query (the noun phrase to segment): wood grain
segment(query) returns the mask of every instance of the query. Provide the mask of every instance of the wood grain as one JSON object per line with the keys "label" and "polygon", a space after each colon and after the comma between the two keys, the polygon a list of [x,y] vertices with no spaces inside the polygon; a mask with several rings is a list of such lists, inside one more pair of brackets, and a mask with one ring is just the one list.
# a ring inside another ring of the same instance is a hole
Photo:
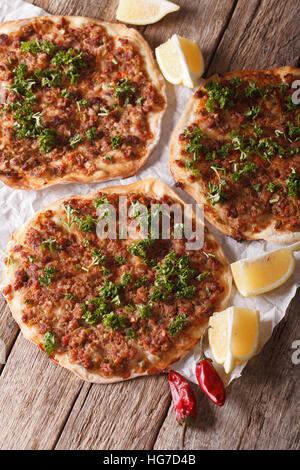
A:
{"label": "wood grain", "polygon": [[[127,382],[103,386],[84,383],[46,358],[45,354],[22,338],[3,300],[0,304],[1,323],[0,338],[4,340],[9,355],[0,378],[0,449],[146,449],[177,449],[181,430],[176,423],[165,376],[142,378]],[[291,343],[299,334],[299,292],[287,315],[259,356],[251,361],[244,371],[242,380],[234,381],[228,389],[228,399],[223,409],[216,408],[196,390],[199,401],[199,417],[195,427],[186,431],[186,449],[253,449],[258,448],[281,449],[299,449],[299,412],[299,393],[297,386],[300,370],[291,361]],[[247,0],[198,0],[175,0],[181,7],[180,12],[169,15],[156,24],[138,28],[153,48],[176,32],[197,40],[203,50],[208,74],[242,68],[264,68],[298,63],[299,37],[299,5],[292,0]],[[84,15],[114,21],[118,0],[30,0],[52,14]]]}
{"label": "wood grain", "polygon": [[[3,346],[5,349],[5,358],[7,358],[18,334],[19,330],[18,326],[11,315],[10,309],[2,297],[0,300],[0,316],[1,320],[0,325],[0,331],[1,347],[0,356],[2,360],[3,349],[2,351]],[[0,373],[4,366],[4,364],[0,364]]]}
{"label": "wood grain", "polygon": [[68,371],[58,366],[50,360],[34,345],[25,340],[22,335],[19,335],[2,373],[0,383],[0,418],[1,428],[0,449],[49,449],[53,447],[82,386],[83,382]]}
{"label": "wood grain", "polygon": [[224,72],[233,70],[254,69],[262,69],[290,65],[297,65],[299,61],[300,39],[300,31],[299,27],[300,15],[299,2],[292,0],[283,1],[273,0],[239,0],[234,10],[232,17],[213,58],[209,68],[208,75],[218,72]]}
{"label": "wood grain", "polygon": [[164,376],[155,377],[139,378],[131,381],[103,386],[93,385],[87,396],[81,393],[72,411],[55,449],[151,449],[157,434],[170,404],[170,396],[167,381]]}

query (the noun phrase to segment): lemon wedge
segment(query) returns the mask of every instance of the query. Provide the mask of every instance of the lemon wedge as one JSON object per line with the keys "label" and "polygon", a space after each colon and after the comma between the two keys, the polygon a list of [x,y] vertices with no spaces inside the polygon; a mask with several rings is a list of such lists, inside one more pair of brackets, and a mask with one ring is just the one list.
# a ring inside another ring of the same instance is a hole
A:
{"label": "lemon wedge", "polygon": [[155,49],[156,58],[160,68],[166,80],[173,84],[182,84],[190,88],[194,88],[198,80],[204,72],[204,62],[202,53],[198,45],[195,41],[185,38],[179,36],[175,34],[166,42]]}
{"label": "lemon wedge", "polygon": [[259,330],[260,316],[259,311],[246,308],[234,307],[229,308],[210,317],[208,335],[209,343],[214,360],[218,363],[223,365],[226,373],[230,373],[234,369],[235,365],[246,361],[253,357],[257,350],[259,342]]}
{"label": "lemon wedge", "polygon": [[180,7],[172,2],[165,0],[120,0],[119,3],[116,14],[116,18],[120,21],[131,24],[140,25],[145,25],[154,23],[158,21],[162,18],[169,13],[176,11],[180,9]]}
{"label": "lemon wedge", "polygon": [[253,258],[246,258],[231,264],[231,268],[236,286],[240,294],[246,297],[261,294],[272,290],[283,284],[292,274],[295,268],[295,260],[293,252],[300,250],[300,242]]}

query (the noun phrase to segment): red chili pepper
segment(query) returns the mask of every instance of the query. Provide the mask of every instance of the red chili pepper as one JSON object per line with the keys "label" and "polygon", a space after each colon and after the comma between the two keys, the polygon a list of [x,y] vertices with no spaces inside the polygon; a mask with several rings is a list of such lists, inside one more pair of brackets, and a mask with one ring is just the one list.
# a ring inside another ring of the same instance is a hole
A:
{"label": "red chili pepper", "polygon": [[200,344],[201,354],[200,358],[196,365],[196,376],[200,387],[206,395],[210,398],[212,402],[219,406],[223,406],[226,396],[225,388],[222,380],[215,369],[213,365],[211,360],[205,356],[203,349],[203,338],[208,328],[207,328],[202,335]]}
{"label": "red chili pepper", "polygon": [[184,438],[186,426],[190,425],[196,419],[197,415],[197,402],[196,397],[190,385],[186,379],[177,372],[169,369],[169,384],[176,415],[176,419],[179,424],[183,426],[182,443],[182,447],[184,447]]}

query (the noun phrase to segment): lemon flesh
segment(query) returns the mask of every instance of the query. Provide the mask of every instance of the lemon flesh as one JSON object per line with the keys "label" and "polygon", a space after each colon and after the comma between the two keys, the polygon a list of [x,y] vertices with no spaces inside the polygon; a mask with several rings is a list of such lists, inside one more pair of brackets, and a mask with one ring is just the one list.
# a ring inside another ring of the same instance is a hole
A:
{"label": "lemon flesh", "polygon": [[116,14],[116,18],[120,21],[131,24],[140,25],[152,24],[158,21],[167,14],[179,10],[180,7],[172,2],[164,0],[120,0],[119,3]]}
{"label": "lemon flesh", "polygon": [[228,353],[229,337],[229,332],[230,328],[229,321],[229,309],[219,312],[215,314],[209,319],[209,326],[211,327],[208,331],[209,344],[214,358],[217,363],[223,364],[225,361]]}
{"label": "lemon flesh", "polygon": [[162,72],[167,81],[173,84],[178,84],[182,83],[182,74],[183,76],[182,66],[177,45],[172,38],[165,43],[156,48],[155,52],[157,61]]}
{"label": "lemon flesh", "polygon": [[179,84],[181,83],[186,86],[192,88],[196,85],[198,79],[204,72],[204,62],[201,50],[196,42],[192,40],[174,34],[167,42],[156,48],[155,52],[158,64],[166,80],[173,84]]}
{"label": "lemon flesh", "polygon": [[181,56],[183,63],[183,79],[182,83],[186,86],[192,88],[196,86],[197,81],[203,74],[205,69],[203,56],[201,51],[198,45],[195,41],[182,37],[176,35],[181,51]]}
{"label": "lemon flesh", "polygon": [[236,286],[241,295],[246,296],[256,295],[270,291],[283,284],[292,274],[295,268],[295,259],[292,250],[289,248],[282,248],[277,250],[252,259],[250,258],[238,261],[231,264],[231,269]]}
{"label": "lemon flesh", "polygon": [[231,307],[223,311],[215,314],[209,320],[210,328],[208,332],[209,343],[214,360],[218,363],[223,365],[226,373],[230,373],[234,369],[235,365],[244,362],[252,357],[256,353],[259,342],[259,326],[260,322],[259,317],[259,311],[245,308],[235,307]]}

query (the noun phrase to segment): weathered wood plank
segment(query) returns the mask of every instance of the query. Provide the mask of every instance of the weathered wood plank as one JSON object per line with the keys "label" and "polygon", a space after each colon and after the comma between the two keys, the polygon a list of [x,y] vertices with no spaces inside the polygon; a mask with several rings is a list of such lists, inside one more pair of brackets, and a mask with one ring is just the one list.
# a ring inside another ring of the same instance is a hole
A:
{"label": "weathered wood plank", "polygon": [[[4,300],[0,298],[0,319],[1,317],[0,326],[0,359],[3,359],[3,355],[4,353],[6,358],[7,358],[15,340],[18,334],[19,329],[11,314],[8,306]],[[3,363],[2,365],[0,360],[0,372],[4,365]],[[5,351],[2,350],[5,349]]]}
{"label": "weathered wood plank", "polygon": [[[22,335],[19,335],[2,373],[0,381],[0,449],[52,449],[83,384],[83,382],[71,373],[52,362],[34,345],[25,340]],[[87,383],[85,389],[89,388]]]}
{"label": "weathered wood plank", "polygon": [[93,385],[85,400],[81,393],[76,402],[56,447],[56,449],[144,449],[151,449],[162,422],[170,404],[170,398],[166,376],[139,378],[132,381],[102,386]]}
{"label": "weathered wood plank", "polygon": [[[186,432],[185,443],[187,449],[299,449],[299,402],[300,398],[299,387],[300,371],[299,366],[293,364],[291,359],[292,351],[291,346],[299,330],[299,301],[295,298],[290,307],[289,312],[285,318],[276,329],[271,340],[267,343],[259,355],[251,360],[244,369],[242,378],[233,382],[228,389],[227,400],[223,408],[218,408],[210,402],[198,387],[194,387],[198,400],[199,415],[195,426]],[[176,424],[173,410],[171,406],[154,445],[154,449],[177,449],[180,442],[181,428]]]}
{"label": "weathered wood plank", "polygon": [[250,0],[246,1],[240,0],[236,6],[229,24],[217,49],[209,69],[209,74],[233,70],[250,69],[261,69],[287,65],[297,65],[299,61],[300,37],[299,24],[300,18],[299,3],[292,0],[283,1],[273,0]]}

